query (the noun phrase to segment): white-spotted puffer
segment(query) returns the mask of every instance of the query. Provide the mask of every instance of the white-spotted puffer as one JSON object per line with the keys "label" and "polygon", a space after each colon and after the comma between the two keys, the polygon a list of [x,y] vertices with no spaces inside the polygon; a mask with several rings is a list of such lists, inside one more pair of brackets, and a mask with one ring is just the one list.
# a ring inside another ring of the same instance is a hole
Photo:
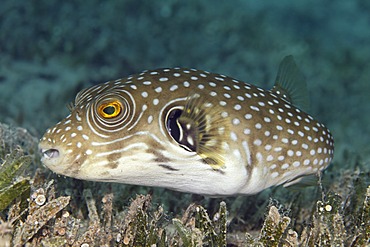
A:
{"label": "white-spotted puffer", "polygon": [[216,196],[225,196],[239,194],[254,194],[268,187],[295,181],[304,175],[315,174],[327,167],[332,160],[334,147],[332,135],[326,127],[295,106],[305,101],[305,95],[299,95],[304,91],[304,81],[291,56],[287,56],[281,63],[275,85],[272,90],[265,90],[256,86],[222,75],[199,70],[178,68],[151,70],[139,74],[93,86],[78,93],[69,116],[48,130],[42,138],[39,145],[43,155],[42,162],[56,173],[80,179],[88,180],[163,187],[179,191]]}

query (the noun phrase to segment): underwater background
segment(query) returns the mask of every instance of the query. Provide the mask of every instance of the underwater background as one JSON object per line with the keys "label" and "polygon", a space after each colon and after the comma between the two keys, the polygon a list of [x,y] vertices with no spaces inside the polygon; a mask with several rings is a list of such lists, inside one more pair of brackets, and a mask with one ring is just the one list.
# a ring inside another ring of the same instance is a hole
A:
{"label": "underwater background", "polygon": [[[287,55],[293,55],[300,69],[306,77],[311,104],[308,112],[331,130],[335,140],[334,162],[324,173],[322,186],[327,193],[332,192],[337,201],[337,214],[341,216],[352,214],[351,219],[341,218],[343,226],[349,227],[343,241],[338,243],[348,246],[355,242],[356,226],[360,221],[365,225],[361,235],[364,239],[363,246],[369,243],[369,218],[367,214],[365,192],[369,184],[370,160],[370,1],[364,0],[257,1],[241,0],[228,1],[214,0],[201,1],[193,0],[183,1],[177,0],[149,1],[133,0],[111,1],[57,1],[53,0],[23,1],[3,0],[0,9],[0,122],[12,127],[3,126],[0,135],[2,139],[2,155],[12,151],[16,145],[21,145],[24,152],[34,158],[22,176],[40,176],[45,183],[54,178],[54,198],[72,195],[71,202],[60,209],[81,220],[90,219],[86,207],[88,190],[99,207],[106,191],[114,192],[113,211],[124,219],[128,207],[137,194],[151,192],[154,208],[163,206],[165,217],[157,224],[169,225],[174,224],[178,232],[189,230],[189,235],[173,232],[174,240],[166,240],[169,245],[200,245],[217,246],[218,240],[213,240],[212,245],[207,234],[194,237],[183,220],[179,227],[173,218],[180,218],[190,203],[198,203],[212,215],[222,210],[221,199],[204,198],[165,190],[122,185],[102,185],[98,183],[84,182],[56,176],[41,165],[36,148],[37,140],[11,129],[18,127],[25,128],[34,138],[40,138],[46,129],[68,115],[67,104],[73,101],[77,92],[88,86],[123,77],[149,69],[168,67],[188,67],[224,74],[268,89],[273,85],[279,62]],[[271,211],[271,201],[277,200],[287,211],[279,211],[280,215],[292,218],[291,228],[298,232],[298,239],[302,239],[305,227],[314,225],[316,206],[331,197],[316,186],[289,191],[284,188],[274,188],[255,196],[225,199],[229,213],[227,242],[229,246],[247,246],[262,241],[258,233],[266,224],[267,217]],[[47,225],[34,230],[31,237],[19,237],[13,229],[10,234],[13,240],[19,238],[19,243],[43,244],[66,238],[61,234],[56,238],[51,229],[56,220],[50,218]],[[87,238],[76,240],[68,239],[68,246],[90,242],[92,247],[109,243],[123,244],[115,239],[97,237],[93,240]],[[9,221],[11,203],[0,214],[3,221]],[[42,187],[47,198],[50,188],[40,183],[39,187],[32,185],[29,194]],[[147,246],[130,237],[127,246]],[[279,240],[287,244],[288,229]],[[300,245],[316,243],[314,239],[296,243]],[[350,198],[356,198],[357,203],[348,203]],[[46,229],[50,232],[42,236],[41,231]],[[252,234],[250,240],[245,236],[248,231]],[[331,235],[338,228],[331,226]],[[161,240],[155,239],[153,243],[159,244]],[[299,210],[304,206],[305,215]],[[198,229],[204,229],[198,225],[194,225]]]}

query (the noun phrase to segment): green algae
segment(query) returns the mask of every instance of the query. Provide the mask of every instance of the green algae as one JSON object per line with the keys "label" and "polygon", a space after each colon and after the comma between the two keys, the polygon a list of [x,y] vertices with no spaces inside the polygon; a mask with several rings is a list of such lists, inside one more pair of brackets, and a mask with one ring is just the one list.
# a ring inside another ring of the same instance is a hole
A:
{"label": "green algae", "polygon": [[0,212],[6,208],[10,205],[12,201],[26,193],[29,193],[30,189],[29,178],[18,177],[19,175],[31,162],[31,157],[23,155],[23,151],[19,147],[9,154],[2,158],[3,162],[0,167]]}
{"label": "green algae", "polygon": [[35,149],[36,151],[37,143],[36,138],[30,135],[27,130],[20,128],[13,127],[0,123],[0,212],[7,208],[16,199],[25,201],[30,191],[30,177],[22,175],[33,168],[29,165],[36,159]]}
{"label": "green algae", "polygon": [[225,201],[220,203],[219,211],[215,215],[212,221],[205,208],[199,205],[191,204],[186,211],[185,216],[194,215],[188,218],[186,217],[181,220],[176,218],[172,221],[177,231],[179,238],[173,241],[172,245],[181,246],[226,246],[227,242],[226,235],[227,237],[227,210]]}

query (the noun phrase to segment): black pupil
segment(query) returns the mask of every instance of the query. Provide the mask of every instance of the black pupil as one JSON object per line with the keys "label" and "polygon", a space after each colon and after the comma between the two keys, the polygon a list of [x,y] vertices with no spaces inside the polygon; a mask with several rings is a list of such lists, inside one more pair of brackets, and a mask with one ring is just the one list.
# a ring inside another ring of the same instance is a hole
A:
{"label": "black pupil", "polygon": [[108,106],[104,108],[103,111],[104,113],[108,115],[112,115],[115,111],[115,108],[112,106]]}

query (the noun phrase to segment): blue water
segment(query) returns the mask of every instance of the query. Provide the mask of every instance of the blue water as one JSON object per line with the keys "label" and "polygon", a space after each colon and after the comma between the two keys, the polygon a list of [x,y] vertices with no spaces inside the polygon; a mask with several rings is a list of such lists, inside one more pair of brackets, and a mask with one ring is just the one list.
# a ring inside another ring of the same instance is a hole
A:
{"label": "blue water", "polygon": [[66,106],[83,87],[148,69],[177,66],[191,67],[221,73],[268,88],[272,85],[279,62],[285,55],[293,55],[307,79],[311,102],[310,113],[331,129],[336,141],[336,159],[340,158],[344,149],[360,153],[368,150],[370,127],[369,113],[370,79],[370,44],[370,2],[365,0],[349,1],[322,1],[318,0],[302,1],[222,1],[218,0],[200,1],[196,0],[146,1],[131,0],[119,1],[23,1],[3,0],[0,12],[0,121],[27,128],[40,137],[43,131],[68,113]]}

